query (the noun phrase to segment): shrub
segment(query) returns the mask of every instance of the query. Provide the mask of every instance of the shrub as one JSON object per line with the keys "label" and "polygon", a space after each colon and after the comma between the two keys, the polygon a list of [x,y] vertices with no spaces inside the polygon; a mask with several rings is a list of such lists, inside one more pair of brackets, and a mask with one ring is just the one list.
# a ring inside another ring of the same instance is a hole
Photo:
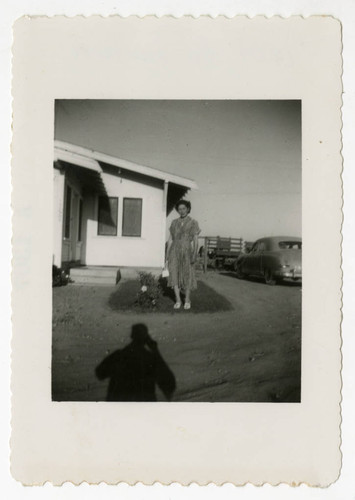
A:
{"label": "shrub", "polygon": [[137,302],[141,307],[154,309],[157,305],[160,297],[162,293],[162,290],[158,280],[154,277],[152,273],[140,272],[139,275],[139,280],[141,287],[138,293]]}
{"label": "shrub", "polygon": [[66,285],[72,281],[66,271],[61,268],[56,267],[58,266],[53,265],[52,268],[52,285],[53,287],[58,286],[62,286]]}

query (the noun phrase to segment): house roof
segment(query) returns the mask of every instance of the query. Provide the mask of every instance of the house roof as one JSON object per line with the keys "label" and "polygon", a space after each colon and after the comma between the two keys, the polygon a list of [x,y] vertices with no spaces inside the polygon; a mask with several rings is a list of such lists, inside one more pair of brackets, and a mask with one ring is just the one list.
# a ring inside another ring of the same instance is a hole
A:
{"label": "house roof", "polygon": [[191,189],[198,189],[197,185],[193,180],[162,171],[151,167],[145,166],[126,160],[111,156],[106,154],[58,140],[54,140],[54,161],[60,160],[87,168],[102,173],[100,162],[101,162],[144,175]]}

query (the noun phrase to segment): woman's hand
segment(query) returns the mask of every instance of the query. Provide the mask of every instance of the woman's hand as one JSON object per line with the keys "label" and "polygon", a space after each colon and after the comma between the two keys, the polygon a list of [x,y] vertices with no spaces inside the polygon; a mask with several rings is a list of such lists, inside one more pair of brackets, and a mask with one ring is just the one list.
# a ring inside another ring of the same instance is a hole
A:
{"label": "woman's hand", "polygon": [[192,243],[191,250],[191,257],[190,259],[191,265],[195,264],[197,260],[198,252],[198,240],[197,235],[195,235]]}

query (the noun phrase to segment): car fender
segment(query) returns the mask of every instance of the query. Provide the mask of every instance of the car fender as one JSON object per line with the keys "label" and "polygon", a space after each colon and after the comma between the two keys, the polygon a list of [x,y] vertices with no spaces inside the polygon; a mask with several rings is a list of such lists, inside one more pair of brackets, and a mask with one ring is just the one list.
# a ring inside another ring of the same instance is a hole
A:
{"label": "car fender", "polygon": [[246,256],[244,255],[242,255],[238,257],[236,261],[236,265],[240,266],[243,271],[244,271],[244,266],[246,258]]}

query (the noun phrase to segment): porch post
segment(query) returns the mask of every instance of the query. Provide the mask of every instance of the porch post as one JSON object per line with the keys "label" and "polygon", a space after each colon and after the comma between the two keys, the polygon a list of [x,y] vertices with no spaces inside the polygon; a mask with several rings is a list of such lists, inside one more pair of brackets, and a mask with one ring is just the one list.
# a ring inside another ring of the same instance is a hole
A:
{"label": "porch post", "polygon": [[163,209],[166,215],[167,205],[167,201],[168,185],[168,181],[165,180],[164,183],[163,201]]}
{"label": "porch post", "polygon": [[163,232],[162,239],[163,243],[162,254],[162,267],[164,266],[165,262],[165,257],[166,237],[167,217],[167,204],[168,186],[169,182],[166,180],[164,180],[163,193],[163,200],[162,204],[163,218],[164,223],[163,224]]}

